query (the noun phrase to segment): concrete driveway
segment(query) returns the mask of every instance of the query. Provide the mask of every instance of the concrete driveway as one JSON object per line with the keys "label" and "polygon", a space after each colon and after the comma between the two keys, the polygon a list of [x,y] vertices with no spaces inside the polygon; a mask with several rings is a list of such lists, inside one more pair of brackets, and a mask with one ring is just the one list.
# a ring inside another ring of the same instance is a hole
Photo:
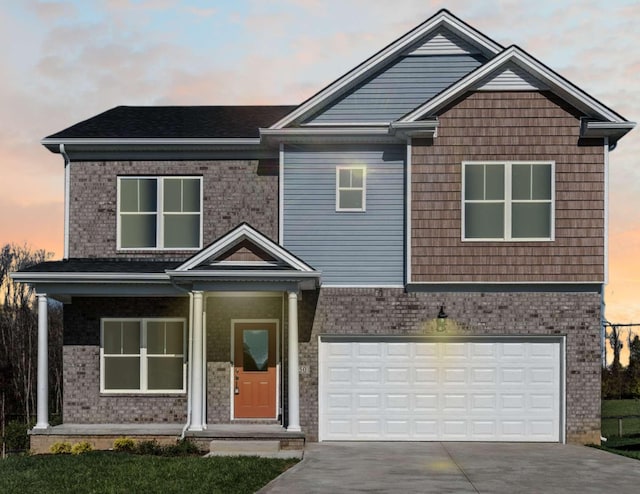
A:
{"label": "concrete driveway", "polygon": [[587,447],[571,445],[524,443],[434,443],[352,442],[348,443],[308,443],[303,461],[263,488],[259,493],[353,493],[357,492],[476,493],[604,493],[608,492],[637,494],[640,490],[640,462]]}

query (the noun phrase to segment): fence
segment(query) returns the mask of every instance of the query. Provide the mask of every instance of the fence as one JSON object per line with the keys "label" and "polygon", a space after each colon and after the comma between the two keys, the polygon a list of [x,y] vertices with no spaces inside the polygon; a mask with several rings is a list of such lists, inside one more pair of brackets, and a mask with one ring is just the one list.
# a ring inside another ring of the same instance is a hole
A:
{"label": "fence", "polygon": [[616,436],[621,437],[635,435],[640,435],[640,415],[618,415],[616,416],[612,416],[602,417],[601,421],[602,433],[603,437]]}

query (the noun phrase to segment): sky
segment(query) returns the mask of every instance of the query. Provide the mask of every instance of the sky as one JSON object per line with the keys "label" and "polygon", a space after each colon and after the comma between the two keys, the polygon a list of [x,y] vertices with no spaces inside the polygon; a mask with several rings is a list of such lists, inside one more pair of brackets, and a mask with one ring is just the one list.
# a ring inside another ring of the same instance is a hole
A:
{"label": "sky", "polygon": [[[63,233],[63,159],[38,144],[41,138],[118,105],[298,104],[444,7],[505,47],[514,43],[629,120],[640,121],[640,2],[636,0],[539,0],[531,3],[518,0],[219,0],[215,1],[193,0],[0,0],[0,99],[0,221],[0,245],[12,242],[52,251],[55,259],[62,257]],[[606,319],[618,323],[640,322],[640,157],[640,128],[627,135],[610,155],[609,285],[606,290]]]}

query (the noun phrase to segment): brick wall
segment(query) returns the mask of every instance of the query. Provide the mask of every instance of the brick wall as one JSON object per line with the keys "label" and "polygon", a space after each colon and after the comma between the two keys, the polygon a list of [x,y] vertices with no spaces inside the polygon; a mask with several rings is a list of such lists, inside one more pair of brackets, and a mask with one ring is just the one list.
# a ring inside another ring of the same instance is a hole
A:
{"label": "brick wall", "polygon": [[71,167],[70,204],[70,232],[69,257],[111,257],[169,259],[185,259],[192,255],[193,251],[152,252],[148,251],[129,251],[118,253],[116,248],[117,234],[117,177],[125,175],[194,175],[203,177],[203,247],[243,222],[247,222],[270,238],[277,241],[278,215],[278,168],[271,160],[239,161],[156,161],[72,162]]}
{"label": "brick wall", "polygon": [[[604,278],[604,149],[602,140],[579,140],[580,114],[552,94],[535,92],[476,92],[455,103],[439,115],[438,137],[433,140],[414,140],[412,162],[412,279],[419,282],[492,281],[558,281],[601,282]],[[555,242],[461,242],[461,162],[466,161],[532,160],[556,162]]]}
{"label": "brick wall", "polygon": [[65,305],[64,310],[63,385],[63,422],[68,423],[153,423],[157,422],[180,423],[186,422],[187,401],[185,394],[149,395],[109,395],[100,393],[100,319],[104,317],[179,317],[188,318],[188,298],[74,298],[72,304]]}
{"label": "brick wall", "polygon": [[[445,305],[450,321],[457,322],[458,334],[473,336],[490,335],[566,335],[566,362],[567,440],[576,443],[600,442],[600,295],[596,293],[546,293],[542,292],[494,293],[405,293],[400,289],[349,289],[329,288],[320,290],[314,317],[312,311],[315,302],[312,297],[304,297],[300,307],[300,364],[309,366],[309,374],[300,376],[301,404],[301,424],[308,440],[317,440],[318,414],[318,335],[323,334],[406,335],[434,334],[433,325],[428,324],[436,317],[441,303]],[[303,322],[310,320],[312,324],[304,327]]]}

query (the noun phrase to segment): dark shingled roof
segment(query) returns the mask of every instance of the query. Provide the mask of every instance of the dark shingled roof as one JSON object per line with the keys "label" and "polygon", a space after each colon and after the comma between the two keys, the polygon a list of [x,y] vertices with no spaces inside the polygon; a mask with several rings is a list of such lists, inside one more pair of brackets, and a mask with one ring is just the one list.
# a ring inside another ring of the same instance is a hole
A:
{"label": "dark shingled roof", "polygon": [[182,261],[128,260],[120,259],[100,258],[82,259],[70,258],[72,259],[57,261],[49,261],[37,264],[21,270],[20,273],[133,273],[163,273],[168,269],[174,269],[182,264]]}
{"label": "dark shingled roof", "polygon": [[296,108],[296,106],[125,106],[118,106],[47,137],[47,139],[82,138],[259,138],[259,127],[269,127]]}

